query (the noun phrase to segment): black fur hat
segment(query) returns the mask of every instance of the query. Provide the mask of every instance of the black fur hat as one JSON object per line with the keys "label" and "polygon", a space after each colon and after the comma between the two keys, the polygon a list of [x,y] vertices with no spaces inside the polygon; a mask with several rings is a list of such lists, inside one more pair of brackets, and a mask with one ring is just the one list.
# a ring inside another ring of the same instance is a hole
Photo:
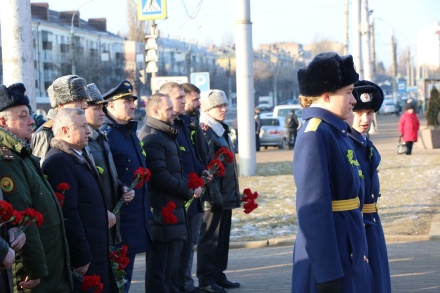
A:
{"label": "black fur hat", "polygon": [[26,89],[22,83],[15,83],[8,87],[4,86],[5,85],[0,85],[0,112],[8,108],[21,105],[24,105],[30,108],[29,100],[26,94]]}
{"label": "black fur hat", "polygon": [[308,66],[303,67],[298,70],[298,75],[299,91],[301,95],[308,97],[313,97],[318,96],[326,92],[333,92],[341,88],[354,83],[359,80],[359,74],[356,72],[352,57],[351,55],[341,56],[334,52],[324,52],[326,53],[321,53],[315,56]]}
{"label": "black fur hat", "polygon": [[355,86],[354,90],[358,93],[355,96],[357,102],[353,108],[353,111],[366,110],[373,109],[376,113],[380,108],[384,99],[384,95],[383,91],[379,86],[372,82],[365,80],[361,80],[356,82],[354,86]]}

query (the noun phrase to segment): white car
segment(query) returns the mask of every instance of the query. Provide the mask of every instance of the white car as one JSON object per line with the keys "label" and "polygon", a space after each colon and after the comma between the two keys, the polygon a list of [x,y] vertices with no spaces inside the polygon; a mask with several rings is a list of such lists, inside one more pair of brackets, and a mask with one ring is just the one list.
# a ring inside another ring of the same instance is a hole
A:
{"label": "white car", "polygon": [[286,145],[286,141],[284,123],[285,118],[279,117],[260,117],[261,121],[261,128],[259,136],[260,136],[260,146],[267,148],[269,146],[275,146],[280,149],[284,149]]}
{"label": "white car", "polygon": [[272,117],[279,117],[285,119],[289,115],[291,110],[294,110],[296,117],[297,115],[298,121],[298,130],[301,128],[302,124],[302,106],[299,104],[290,104],[286,105],[278,105],[274,107],[273,113]]}
{"label": "white car", "polygon": [[385,99],[380,109],[379,108],[379,113],[382,114],[393,114],[397,112],[397,109],[395,104],[393,100],[394,99]]}

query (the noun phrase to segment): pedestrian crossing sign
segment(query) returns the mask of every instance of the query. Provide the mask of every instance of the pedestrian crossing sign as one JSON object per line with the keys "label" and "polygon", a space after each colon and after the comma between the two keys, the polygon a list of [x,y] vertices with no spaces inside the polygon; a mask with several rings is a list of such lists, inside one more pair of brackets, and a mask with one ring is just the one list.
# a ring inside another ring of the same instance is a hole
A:
{"label": "pedestrian crossing sign", "polygon": [[141,20],[148,20],[163,19],[167,18],[166,4],[166,0],[138,0],[138,19]]}

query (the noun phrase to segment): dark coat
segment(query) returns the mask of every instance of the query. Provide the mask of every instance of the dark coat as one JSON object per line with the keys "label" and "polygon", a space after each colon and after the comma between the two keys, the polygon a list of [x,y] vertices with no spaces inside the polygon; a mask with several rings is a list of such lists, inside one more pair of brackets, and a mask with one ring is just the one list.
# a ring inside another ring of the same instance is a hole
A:
{"label": "dark coat", "polygon": [[399,132],[403,137],[403,141],[408,142],[417,142],[418,140],[418,132],[420,124],[416,114],[414,111],[411,115],[407,109],[401,116],[399,122]]}
{"label": "dark coat", "polygon": [[[195,134],[195,130],[190,129],[190,127],[192,120],[190,116],[186,115],[179,115],[179,119],[175,119],[174,124],[178,130],[177,141],[180,148],[181,161],[182,163],[183,178],[187,179],[190,172],[191,173],[195,173],[199,176],[201,176],[201,172],[205,169],[200,160],[198,155],[196,151],[196,147],[194,139]],[[187,212],[189,214],[194,214],[203,212],[203,211],[200,199],[194,199],[191,204]]]}
{"label": "dark coat", "polygon": [[[224,163],[225,173],[223,177],[215,177],[211,184],[209,186],[209,196],[204,196],[202,200],[204,201],[204,209],[210,209],[212,204],[221,203],[223,209],[232,209],[240,207],[241,203],[236,163],[235,158],[232,163]],[[210,149],[210,153],[215,154],[222,146],[234,153],[234,150],[228,134],[229,133],[229,129],[227,125],[218,121],[216,126],[224,128],[224,132],[222,135],[218,135],[210,126],[201,120],[201,127],[205,134],[206,140]]]}
{"label": "dark coat", "polygon": [[[16,254],[16,262],[14,266],[14,273],[18,279],[28,276],[32,279],[40,279],[40,284],[31,292],[72,292],[72,283],[66,233],[63,221],[63,214],[53,191],[40,168],[38,161],[32,156],[30,146],[4,129],[0,129],[0,144],[8,149],[2,149],[3,154],[0,164],[0,179],[10,181],[11,190],[2,189],[4,197],[17,211],[22,211],[28,208],[32,208],[41,213],[44,219],[43,223],[39,228],[32,224],[25,230],[26,241],[21,251]],[[4,155],[9,151],[13,155],[12,159]]]}
{"label": "dark coat", "polygon": [[[67,183],[71,188],[64,193],[64,204],[62,208],[65,221],[67,240],[69,244],[71,263],[73,268],[77,268],[90,263],[87,275],[97,274],[101,277],[101,281],[104,286],[104,292],[115,292],[115,283],[109,260],[108,227],[107,209],[105,205],[105,199],[102,192],[99,176],[93,166],[85,159],[84,155],[81,156],[75,151],[66,145],[63,141],[53,138],[51,142],[51,150],[49,151],[43,164],[43,169],[54,191],[60,183]],[[79,283],[75,281],[75,291],[80,292],[77,285]]]}
{"label": "dark coat", "polygon": [[[123,194],[122,189],[122,184],[118,179],[117,171],[106,135],[99,131],[94,130],[93,128],[89,127],[91,133],[88,146],[94,160],[95,165],[97,168],[102,184],[107,209],[112,212],[116,204]],[[118,212],[117,217],[117,221],[116,225],[109,229],[109,243],[113,245],[120,243],[122,241],[120,231],[120,216]],[[98,167],[102,169],[102,173],[99,172]]]}
{"label": "dark coat", "polygon": [[[373,276],[374,284],[374,288],[373,292],[378,293],[387,293],[391,292],[391,287],[390,274],[386,244],[383,229],[379,215],[376,211],[375,213],[363,213],[365,227],[369,253],[368,257]],[[378,173],[377,169],[382,158],[376,148],[368,138],[364,138],[358,131],[352,130],[350,137],[353,142],[358,161],[361,167],[364,178],[365,188],[364,204],[376,204],[381,194]]]}
{"label": "dark coat", "polygon": [[[125,125],[119,124],[109,118],[107,122],[101,129],[107,136],[119,179],[124,185],[129,186],[135,178],[134,171],[140,167],[146,167],[145,162],[145,156],[141,147],[141,143],[136,135],[137,125],[137,121],[131,121]],[[121,221],[120,225],[122,240],[128,247],[128,254],[134,254],[146,252],[152,250],[154,245],[151,231],[150,220],[153,217],[150,209],[150,202],[147,193],[148,182],[140,188],[135,188],[135,197],[129,204],[125,204],[121,207],[120,214]]]}
{"label": "dark coat", "polygon": [[[183,203],[193,197],[193,191],[188,189],[187,181],[183,176],[179,147],[177,143],[177,129],[167,124],[152,117],[147,117],[147,123],[150,127],[150,132],[143,139],[143,147],[146,154],[146,164],[151,172],[151,177],[149,187],[149,196],[154,215],[153,224],[153,233],[155,241],[165,243],[178,240],[187,240],[186,216]],[[161,209],[170,201],[175,202],[176,208],[174,214],[177,218],[177,223],[173,224],[164,224],[160,217]]]}
{"label": "dark coat", "polygon": [[42,165],[44,161],[45,157],[47,153],[50,149],[50,142],[54,135],[52,130],[53,120],[48,120],[48,121],[38,128],[36,132],[33,135],[31,143],[32,150],[32,154],[36,157],[40,159],[40,165]]}
{"label": "dark coat", "polygon": [[341,279],[342,293],[357,292],[362,293],[373,292],[371,286],[371,272],[367,261],[368,251],[361,209],[337,212],[332,212],[332,201],[351,199],[358,197],[362,206],[364,190],[360,170],[356,163],[356,158],[353,146],[347,134],[352,130],[347,123],[338,118],[330,112],[324,109],[315,107],[308,107],[303,109],[303,117],[306,121],[299,133],[296,142],[293,169],[297,191],[296,196],[296,208],[298,220],[298,231],[294,247],[292,285],[292,292],[311,293],[317,292],[317,283]]}

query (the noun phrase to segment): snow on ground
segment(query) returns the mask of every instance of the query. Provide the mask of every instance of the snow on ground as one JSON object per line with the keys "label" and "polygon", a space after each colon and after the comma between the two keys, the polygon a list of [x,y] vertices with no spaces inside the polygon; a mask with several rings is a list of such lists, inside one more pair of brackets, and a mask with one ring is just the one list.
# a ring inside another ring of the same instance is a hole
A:
{"label": "snow on ground", "polygon": [[[425,235],[429,233],[431,219],[434,214],[440,211],[439,183],[440,167],[440,155],[415,154],[411,156],[392,154],[382,157],[382,162],[379,168],[379,174],[381,185],[381,197],[378,204],[381,218],[386,235]],[[257,165],[257,176],[249,177],[240,177],[240,189],[249,188],[253,191],[259,191],[257,202],[260,206],[250,214],[245,214],[241,208],[233,210],[231,241],[260,240],[278,237],[293,237],[297,231],[297,222],[295,208],[295,194],[296,190],[292,173],[292,161],[288,162],[262,163]]]}

